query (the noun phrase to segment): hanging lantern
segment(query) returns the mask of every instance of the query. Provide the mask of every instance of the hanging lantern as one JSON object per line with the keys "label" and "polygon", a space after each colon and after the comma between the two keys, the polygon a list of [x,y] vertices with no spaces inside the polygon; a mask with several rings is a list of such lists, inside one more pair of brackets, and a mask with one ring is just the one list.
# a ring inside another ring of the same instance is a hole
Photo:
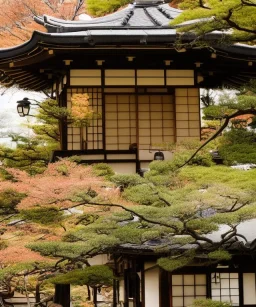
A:
{"label": "hanging lantern", "polygon": [[164,156],[163,152],[159,151],[155,153],[154,156],[154,160],[159,160],[160,161],[164,160]]}
{"label": "hanging lantern", "polygon": [[21,100],[17,101],[17,111],[20,117],[24,117],[29,115],[30,108],[30,104],[31,104],[29,100],[27,99],[29,98],[23,98],[23,100]]}

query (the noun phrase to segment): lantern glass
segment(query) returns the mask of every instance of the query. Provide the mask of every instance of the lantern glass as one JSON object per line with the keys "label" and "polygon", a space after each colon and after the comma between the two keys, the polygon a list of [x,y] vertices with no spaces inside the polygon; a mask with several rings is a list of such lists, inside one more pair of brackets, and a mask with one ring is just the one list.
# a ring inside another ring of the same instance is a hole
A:
{"label": "lantern glass", "polygon": [[17,111],[20,117],[24,117],[28,115],[29,115],[30,108],[30,104],[31,104],[29,100],[27,99],[29,98],[24,98],[23,100],[17,101]]}

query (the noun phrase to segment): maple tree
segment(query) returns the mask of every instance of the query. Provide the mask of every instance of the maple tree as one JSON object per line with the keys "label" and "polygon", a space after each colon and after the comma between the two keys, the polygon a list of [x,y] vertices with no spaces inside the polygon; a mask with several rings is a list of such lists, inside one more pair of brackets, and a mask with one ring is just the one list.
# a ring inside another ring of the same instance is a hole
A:
{"label": "maple tree", "polygon": [[2,0],[1,5],[0,18],[1,22],[0,33],[0,47],[9,47],[20,44],[30,39],[33,32],[36,30],[45,32],[44,27],[37,24],[33,19],[33,17],[45,14],[57,17],[62,19],[73,20],[84,11],[84,0],[70,0],[72,1],[61,0]]}

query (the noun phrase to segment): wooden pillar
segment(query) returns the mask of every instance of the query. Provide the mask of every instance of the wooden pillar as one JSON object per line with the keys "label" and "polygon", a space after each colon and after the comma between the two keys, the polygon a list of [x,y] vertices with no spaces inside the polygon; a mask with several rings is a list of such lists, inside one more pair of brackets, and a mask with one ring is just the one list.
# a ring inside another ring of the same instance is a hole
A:
{"label": "wooden pillar", "polygon": [[94,307],[97,307],[97,289],[98,291],[97,287],[93,287],[93,301]]}
{"label": "wooden pillar", "polygon": [[[67,123],[66,119],[60,119],[59,122],[60,143],[60,150],[67,150]],[[60,96],[59,97],[58,101],[59,107],[67,107],[67,91],[65,87],[62,92]]]}
{"label": "wooden pillar", "polygon": [[64,307],[70,307],[70,285],[68,284],[56,284],[55,286],[54,303],[62,305]]}
{"label": "wooden pillar", "polygon": [[171,296],[170,289],[170,288],[169,273],[163,270],[160,270],[159,290],[159,297],[160,299],[159,306],[164,307],[170,307]]}

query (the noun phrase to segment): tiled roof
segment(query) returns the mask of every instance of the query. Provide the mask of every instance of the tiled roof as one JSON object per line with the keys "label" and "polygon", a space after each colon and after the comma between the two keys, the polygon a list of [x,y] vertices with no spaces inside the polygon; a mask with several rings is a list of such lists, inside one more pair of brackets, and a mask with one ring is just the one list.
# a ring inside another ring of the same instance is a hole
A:
{"label": "tiled roof", "polygon": [[84,21],[68,21],[62,20],[52,17],[45,15],[42,17],[36,17],[35,20],[42,25],[44,25],[49,33],[60,32],[74,32],[93,29],[97,28],[98,29],[136,28],[140,29],[145,28],[170,28],[169,24],[171,20],[178,16],[181,12],[180,10],[172,8],[167,4],[165,4],[154,6],[148,6],[138,5],[134,4],[124,9],[112,14],[106,16]]}

